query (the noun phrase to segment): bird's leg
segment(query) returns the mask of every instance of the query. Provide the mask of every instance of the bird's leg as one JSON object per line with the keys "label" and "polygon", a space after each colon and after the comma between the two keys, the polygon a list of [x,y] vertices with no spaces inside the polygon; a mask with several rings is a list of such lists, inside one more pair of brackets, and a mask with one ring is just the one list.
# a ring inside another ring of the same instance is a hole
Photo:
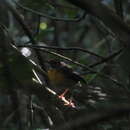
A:
{"label": "bird's leg", "polygon": [[68,99],[66,103],[64,105],[73,107],[74,109],[75,107],[75,105],[73,101],[71,100],[73,99]]}
{"label": "bird's leg", "polygon": [[72,99],[67,100],[65,97],[65,95],[69,90],[70,89],[65,89],[65,91],[59,96],[60,100],[61,98],[63,102],[64,101],[65,104],[64,105],[73,107],[74,108],[75,108],[75,104],[73,103]]}
{"label": "bird's leg", "polygon": [[73,104],[72,99],[67,100],[64,96],[60,99],[63,101],[64,101],[64,105],[69,106],[73,108],[75,108],[76,107],[74,103]]}
{"label": "bird's leg", "polygon": [[61,99],[65,97],[65,94],[70,90],[68,88],[66,89],[65,90],[60,96],[59,94],[59,98],[61,98]]}

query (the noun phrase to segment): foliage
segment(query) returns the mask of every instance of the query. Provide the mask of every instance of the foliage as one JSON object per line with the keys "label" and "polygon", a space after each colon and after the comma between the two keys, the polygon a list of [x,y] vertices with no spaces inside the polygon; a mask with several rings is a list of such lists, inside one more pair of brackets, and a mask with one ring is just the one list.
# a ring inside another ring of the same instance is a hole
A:
{"label": "foliage", "polygon": [[[86,5],[80,4],[83,2],[87,5],[90,1],[84,2],[84,0],[74,3],[73,0],[68,1],[64,0],[27,0],[21,0],[17,3],[13,1],[11,6],[6,6],[10,3],[6,2],[1,6],[0,13],[2,17],[0,21],[0,91],[0,122],[1,120],[0,127],[2,129],[24,130],[29,129],[42,130],[47,129],[52,130],[64,129],[87,130],[85,129],[94,130],[129,130],[129,112],[130,108],[129,101],[130,71],[129,66],[129,59],[130,55],[128,41],[130,41],[129,35],[130,33],[129,29],[125,21],[129,24],[129,1],[103,0],[99,1],[95,1],[95,7],[105,7],[104,12],[110,11],[108,17],[110,17],[112,12],[112,20],[116,23],[107,23],[106,16],[98,17],[98,12],[102,15],[102,11],[90,7],[90,9],[84,9]],[[81,75],[82,75],[87,82],[87,84],[79,84],[71,90],[71,94],[66,96],[67,99],[72,98],[76,106],[75,108],[66,106],[63,101],[58,98],[58,96],[50,86],[46,71],[49,67],[48,62],[49,59],[54,59],[64,61],[72,66],[71,67]],[[21,49],[24,47],[31,50],[31,54],[27,57],[23,56]],[[3,9],[8,12],[8,16],[3,14]]]}

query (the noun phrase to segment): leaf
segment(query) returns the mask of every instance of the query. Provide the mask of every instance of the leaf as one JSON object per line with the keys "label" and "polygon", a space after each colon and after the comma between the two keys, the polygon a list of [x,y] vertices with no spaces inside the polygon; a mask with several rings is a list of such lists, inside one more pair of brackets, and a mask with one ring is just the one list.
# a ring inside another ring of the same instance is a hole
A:
{"label": "leaf", "polygon": [[42,22],[41,24],[40,22],[40,29],[42,30],[46,30],[47,28],[47,23],[46,22]]}

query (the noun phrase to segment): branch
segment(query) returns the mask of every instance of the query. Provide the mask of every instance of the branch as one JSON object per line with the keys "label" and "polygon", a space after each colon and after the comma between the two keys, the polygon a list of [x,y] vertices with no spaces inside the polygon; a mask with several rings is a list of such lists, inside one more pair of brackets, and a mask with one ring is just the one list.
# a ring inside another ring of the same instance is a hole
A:
{"label": "branch", "polygon": [[[18,12],[11,4],[8,0],[5,0],[4,3],[6,8],[11,11],[11,12],[17,21],[21,26],[25,33],[29,38],[32,44],[36,45],[37,43],[34,39],[32,35],[30,30],[29,29],[26,25],[24,21]],[[36,55],[37,55],[38,61],[41,67],[41,68],[45,70],[44,63],[44,62],[41,55],[38,51],[35,51]]]}
{"label": "branch", "polygon": [[29,47],[43,52],[46,53],[50,54],[65,60],[70,62],[74,64],[79,66],[80,67],[86,69],[84,70],[88,70],[93,73],[96,73],[100,76],[106,78],[110,80],[114,83],[119,86],[125,86],[123,84],[119,82],[115,79],[114,79],[108,75],[105,74],[101,72],[96,71],[89,67],[85,65],[73,60],[68,57],[66,57],[63,55],[53,52],[43,48],[40,48],[32,47],[31,46]]}
{"label": "branch", "polygon": [[17,6],[24,10],[32,13],[39,16],[48,18],[52,20],[60,21],[73,22],[78,22],[84,19],[86,15],[86,12],[82,12],[84,13],[79,17],[74,19],[75,18],[71,19],[59,18],[52,16],[44,14],[40,12],[34,10],[30,8],[28,8],[24,6],[23,6],[14,0],[13,0],[16,4]]}
{"label": "branch", "polygon": [[110,28],[113,33],[118,37],[118,39],[127,45],[130,41],[130,29],[128,25],[123,21],[122,20],[117,14],[116,16],[116,13],[109,8],[98,0],[66,0],[69,2],[83,9],[92,15],[100,19],[106,26]]}
{"label": "branch", "polygon": [[104,64],[102,63],[107,62],[112,59],[119,55],[123,50],[123,48],[120,49],[107,57],[102,60],[91,65],[88,66],[90,67],[94,67],[100,64]]}
{"label": "branch", "polygon": [[18,47],[33,47],[41,49],[40,48],[42,49],[43,48],[55,50],[59,51],[63,50],[61,51],[79,51],[90,54],[91,55],[92,55],[101,59],[106,59],[104,57],[97,54],[86,49],[81,48],[77,47],[65,47],[67,48],[63,47],[65,48],[54,46],[50,46],[36,45],[18,45]]}
{"label": "branch", "polygon": [[[117,103],[115,104],[111,104],[105,108],[101,108],[101,107],[97,110],[93,112],[86,112],[85,110],[77,112],[76,114],[75,112],[75,116],[71,119],[73,120],[67,122],[67,125],[66,124],[61,124],[58,128],[50,129],[53,130],[71,130],[76,128],[77,130],[78,126],[80,129],[82,125],[84,128],[88,128],[89,126],[94,124],[94,125],[102,121],[107,121],[114,118],[122,116],[124,116],[124,114],[128,115],[130,112],[130,105],[127,103],[121,103],[117,104]],[[67,126],[69,124],[69,127]]]}

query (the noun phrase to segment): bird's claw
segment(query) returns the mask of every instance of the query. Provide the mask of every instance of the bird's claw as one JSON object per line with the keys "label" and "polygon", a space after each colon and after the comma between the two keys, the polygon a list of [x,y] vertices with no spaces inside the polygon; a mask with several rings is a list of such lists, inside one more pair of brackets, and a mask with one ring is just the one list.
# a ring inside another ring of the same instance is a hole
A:
{"label": "bird's claw", "polygon": [[63,102],[64,100],[64,105],[67,106],[71,106],[69,107],[75,108],[76,107],[74,103],[73,104],[72,99],[67,100],[66,98],[62,96],[61,100],[62,99]]}

